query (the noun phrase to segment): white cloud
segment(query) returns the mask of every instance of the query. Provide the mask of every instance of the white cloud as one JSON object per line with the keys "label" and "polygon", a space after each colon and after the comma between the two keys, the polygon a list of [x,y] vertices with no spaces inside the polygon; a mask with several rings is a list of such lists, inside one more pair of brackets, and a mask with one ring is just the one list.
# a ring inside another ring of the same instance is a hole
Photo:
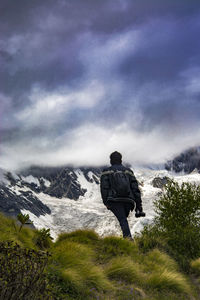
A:
{"label": "white cloud", "polygon": [[104,96],[104,87],[97,81],[94,80],[89,82],[84,86],[80,88],[76,91],[65,89],[59,90],[52,93],[44,91],[37,87],[34,88],[30,96],[31,104],[23,109],[22,111],[16,114],[16,118],[26,126],[43,125],[49,121],[53,123],[60,120],[60,118],[66,117],[66,115],[69,111],[77,108],[86,109],[90,109],[95,107]]}
{"label": "white cloud", "polygon": [[32,164],[50,166],[67,165],[72,164],[76,166],[87,165],[97,166],[104,165],[109,163],[109,154],[115,150],[120,151],[123,155],[124,161],[133,164],[143,164],[162,163],[173,156],[190,147],[196,145],[196,141],[200,139],[200,129],[191,135],[188,132],[182,133],[179,136],[171,134],[170,136],[164,135],[160,129],[156,129],[151,132],[142,135],[138,132],[131,130],[125,122],[118,126],[110,128],[99,127],[92,124],[88,124],[75,129],[52,142],[51,146],[46,142],[40,139],[29,141],[19,141],[8,146],[3,145],[2,152],[2,159],[1,168],[9,168],[25,167]]}

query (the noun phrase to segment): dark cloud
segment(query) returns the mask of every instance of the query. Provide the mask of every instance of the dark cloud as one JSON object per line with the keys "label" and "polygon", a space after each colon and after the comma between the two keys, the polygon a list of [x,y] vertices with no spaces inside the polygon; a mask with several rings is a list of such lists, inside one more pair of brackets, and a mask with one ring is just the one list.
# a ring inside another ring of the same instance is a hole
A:
{"label": "dark cloud", "polygon": [[[133,0],[72,0],[21,1],[4,0],[0,1],[0,112],[1,116],[0,131],[2,144],[0,150],[12,156],[15,149],[23,149],[25,158],[28,151],[32,153],[37,152],[36,157],[40,160],[40,151],[50,154],[52,148],[57,149],[62,148],[64,154],[69,143],[79,148],[86,139],[86,148],[94,144],[87,139],[93,139],[99,135],[101,140],[108,138],[108,147],[111,151],[112,142],[116,146],[115,141],[121,142],[116,136],[139,139],[142,146],[145,140],[151,144],[156,141],[165,147],[162,134],[173,136],[173,140],[177,139],[179,147],[173,150],[182,149],[184,145],[195,144],[198,139],[199,118],[200,108],[199,104],[200,90],[199,86],[200,70],[199,66],[200,58],[199,23],[200,9],[199,1],[177,0]],[[191,133],[196,130],[195,136],[184,143],[178,135],[180,130]],[[29,155],[28,161],[34,160],[34,155]],[[86,125],[94,132],[89,134]],[[92,146],[94,152],[98,143]],[[16,156],[10,161],[18,161]],[[171,153],[170,146],[166,153]],[[150,141],[147,136],[152,133]],[[123,135],[123,130],[129,133]],[[68,162],[65,156],[64,163]],[[22,162],[23,154],[19,161]],[[71,152],[67,152],[69,158]]]}
{"label": "dark cloud", "polygon": [[195,22],[195,20],[189,19],[178,20],[174,19],[159,19],[153,23],[149,23],[149,26],[143,31],[141,39],[142,39],[142,44],[137,51],[127,56],[120,66],[120,71],[122,75],[131,76],[140,83],[152,81],[173,81],[179,77],[180,73],[190,66],[191,64],[200,61],[200,41],[196,38],[200,29],[200,23]]}

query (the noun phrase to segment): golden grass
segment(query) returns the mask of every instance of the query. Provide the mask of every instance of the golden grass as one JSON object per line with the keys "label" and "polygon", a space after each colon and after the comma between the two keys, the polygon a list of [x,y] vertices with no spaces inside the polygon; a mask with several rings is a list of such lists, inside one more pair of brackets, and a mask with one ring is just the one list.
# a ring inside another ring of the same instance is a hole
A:
{"label": "golden grass", "polygon": [[148,271],[158,270],[161,268],[166,268],[167,270],[174,271],[178,271],[178,266],[176,262],[168,255],[165,253],[164,253],[157,249],[153,249],[152,251],[148,252],[145,256],[144,260],[147,272]]}
{"label": "golden grass", "polygon": [[120,281],[124,281],[129,283],[133,283],[137,282],[142,283],[144,280],[144,276],[142,272],[141,271],[141,266],[137,263],[132,261],[132,259],[128,257],[116,257],[111,260],[105,269],[106,274],[110,279],[114,279]]}
{"label": "golden grass", "polygon": [[180,292],[188,294],[192,293],[191,292],[191,288],[185,276],[180,273],[171,271],[166,269],[161,269],[160,272],[154,272],[147,277],[147,282],[146,282],[149,287],[156,289],[160,291],[165,290],[171,290],[176,292]]}

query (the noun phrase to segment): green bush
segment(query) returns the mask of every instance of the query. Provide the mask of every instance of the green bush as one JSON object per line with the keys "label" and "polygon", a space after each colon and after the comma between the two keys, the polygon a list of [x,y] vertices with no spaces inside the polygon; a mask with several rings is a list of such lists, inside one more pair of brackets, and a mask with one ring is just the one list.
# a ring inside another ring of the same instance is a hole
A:
{"label": "green bush", "polygon": [[200,186],[193,184],[183,182],[180,186],[177,182],[169,181],[164,193],[159,200],[154,202],[157,214],[158,214],[157,220],[162,229],[169,232],[170,231],[174,232],[176,228],[180,228],[180,226],[185,227],[189,225],[193,225],[195,227],[200,225],[200,216],[199,212],[200,206]]}
{"label": "green bush", "polygon": [[172,180],[168,180],[168,184],[160,198],[154,202],[156,214],[154,224],[145,227],[144,229],[135,239],[141,251],[145,253],[155,248],[157,248],[171,255],[185,271],[189,271],[190,267],[190,261],[200,257],[200,186],[188,183],[183,183],[180,185]]}
{"label": "green bush", "polygon": [[154,224],[152,224],[144,227],[143,231],[135,236],[135,240],[139,247],[140,251],[143,251],[141,252],[145,253],[155,248],[161,249],[162,250],[166,250],[166,245],[165,240],[159,229],[159,227]]}
{"label": "green bush", "polygon": [[0,242],[0,299],[21,299],[25,300],[32,299],[53,299],[49,294],[46,277],[44,274],[44,270],[47,264],[49,255],[48,253],[41,252],[24,248],[22,248],[17,244],[10,242]]}
{"label": "green bush", "polygon": [[50,229],[48,229],[42,228],[44,229],[36,230],[35,235],[35,244],[41,249],[46,249],[50,247],[52,243],[53,238],[51,237],[50,233]]}
{"label": "green bush", "polygon": [[186,183],[179,184],[173,181],[169,181],[164,193],[159,200],[155,202],[155,208],[157,215],[155,222],[155,226],[159,232],[159,236],[167,243],[168,250],[179,262],[183,268],[188,268],[189,264],[189,260],[194,259],[200,256],[200,187],[194,184]]}

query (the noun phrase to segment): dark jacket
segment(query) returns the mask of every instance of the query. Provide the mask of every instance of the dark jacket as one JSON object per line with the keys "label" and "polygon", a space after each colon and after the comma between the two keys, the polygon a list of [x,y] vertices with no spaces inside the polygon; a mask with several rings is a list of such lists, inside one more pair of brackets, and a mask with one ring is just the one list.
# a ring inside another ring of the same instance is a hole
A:
{"label": "dark jacket", "polygon": [[[103,170],[102,175],[101,173],[100,184],[101,194],[104,205],[109,206],[110,201],[111,202],[128,202],[133,204],[132,210],[134,208],[135,204],[137,209],[141,210],[142,206],[141,195],[138,185],[138,183],[134,175],[133,171],[129,168],[127,168],[121,164],[117,164]],[[112,172],[116,170],[123,171],[128,175],[130,184],[130,190],[131,192],[129,197],[123,198],[115,198],[115,197],[112,190],[109,176],[110,176],[111,172]]]}

